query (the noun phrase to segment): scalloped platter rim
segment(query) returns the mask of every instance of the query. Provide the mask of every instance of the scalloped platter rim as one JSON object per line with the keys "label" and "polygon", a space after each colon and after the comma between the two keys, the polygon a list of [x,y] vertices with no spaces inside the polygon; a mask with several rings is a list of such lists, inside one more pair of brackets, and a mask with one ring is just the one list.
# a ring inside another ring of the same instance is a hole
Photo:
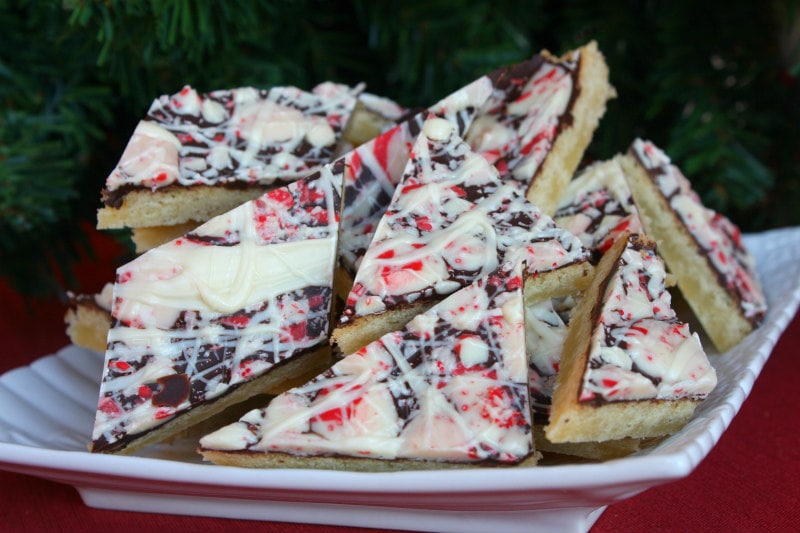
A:
{"label": "scalloped platter rim", "polygon": [[770,308],[764,324],[723,356],[708,350],[719,377],[719,385],[680,432],[632,456],[600,463],[562,464],[551,466],[378,473],[314,470],[254,470],[205,464],[194,451],[195,441],[187,439],[153,447],[134,456],[93,455],[86,450],[92,426],[102,355],[73,345],[0,375],[0,468],[75,486],[87,506],[118,510],[334,525],[426,531],[478,532],[497,527],[505,531],[588,531],[607,505],[633,496],[648,488],[685,477],[709,454],[742,405],[776,343],[796,313],[800,299],[800,227],[744,235],[746,245],[755,258]]}

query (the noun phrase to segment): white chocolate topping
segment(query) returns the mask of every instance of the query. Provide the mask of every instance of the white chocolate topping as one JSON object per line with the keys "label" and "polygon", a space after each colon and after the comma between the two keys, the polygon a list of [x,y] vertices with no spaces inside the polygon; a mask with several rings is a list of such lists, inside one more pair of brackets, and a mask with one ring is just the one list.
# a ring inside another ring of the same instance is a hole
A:
{"label": "white chocolate topping", "polygon": [[157,98],[150,107],[147,117],[139,123],[117,166],[106,180],[106,191],[112,191],[123,186],[145,187],[155,189],[169,185],[191,186],[197,184],[209,185],[237,182],[265,185],[278,181],[290,181],[309,174],[333,158],[345,126],[355,105],[357,93],[361,90],[331,83],[322,83],[308,93],[293,87],[278,87],[267,90],[244,88],[216,91],[201,95],[188,86],[176,94]]}
{"label": "white chocolate topping", "polygon": [[717,273],[721,284],[740,306],[745,317],[755,324],[760,323],[766,312],[766,301],[756,274],[754,258],[749,254],[742,243],[740,231],[728,218],[704,206],[688,180],[675,165],[671,164],[670,158],[651,142],[636,138],[631,147],[631,152],[645,169],[662,194],[693,238],[711,266]]}
{"label": "white chocolate topping", "polygon": [[110,311],[112,306],[113,298],[113,290],[114,284],[109,282],[109,283],[104,284],[100,292],[94,295],[93,296],[94,301],[99,308]]}
{"label": "white chocolate topping", "polygon": [[459,135],[463,135],[472,122],[475,113],[490,95],[492,88],[491,80],[484,76],[448,96],[426,110],[417,114],[343,156],[345,164],[344,182],[345,186],[340,253],[342,266],[354,276],[366,249],[371,241],[378,223],[389,205],[397,185],[401,179],[415,140],[419,134],[425,119],[432,115],[448,120],[457,127]]}
{"label": "white chocolate topping", "polygon": [[340,186],[327,166],[317,173],[265,194],[207,222],[193,232],[151,250],[118,269],[113,295],[112,320],[93,438],[95,451],[113,450],[133,438],[202,403],[218,397],[236,385],[262,375],[283,360],[326,343],[329,327],[333,269],[335,262]]}
{"label": "white chocolate topping", "polygon": [[[200,442],[201,449],[258,452],[280,452],[298,455],[336,455],[366,458],[428,460],[458,462],[492,461],[506,463],[519,462],[533,452],[526,375],[521,273],[519,268],[512,271],[502,269],[459,291],[424,314],[418,316],[402,330],[388,334],[344,359],[310,382],[276,397],[265,409],[251,411],[238,422],[205,436]],[[462,322],[465,307],[470,309],[467,323]]]}
{"label": "white chocolate topping", "polygon": [[633,245],[629,242],[608,282],[590,344],[589,356],[579,401],[622,401],[648,399],[674,400],[683,398],[702,399],[715,387],[717,379],[696,333],[690,332],[687,324],[680,322],[671,306],[671,295],[666,289],[666,274],[663,262],[652,248]]}
{"label": "white chocolate topping", "polygon": [[[115,309],[115,318],[128,322],[138,318],[142,326],[169,329],[175,322],[178,313],[187,309],[205,309],[213,313],[228,314],[307,286],[320,286],[329,284],[331,274],[328,269],[333,251],[332,236],[326,238],[274,244],[269,247],[244,237],[236,246],[210,246],[180,239],[169,243],[120,268],[119,275],[122,280],[114,293],[118,303]],[[298,264],[306,265],[306,269],[297,269]]]}
{"label": "white chocolate topping", "polygon": [[423,128],[423,134],[427,136],[430,140],[445,143],[456,133],[454,124],[444,119],[438,118],[431,118],[424,123]]}
{"label": "white chocolate topping", "polygon": [[604,253],[623,232],[639,233],[643,231],[640,219],[622,168],[617,158],[596,163],[586,168],[573,179],[559,202],[557,210],[553,218],[558,225],[570,231],[578,237],[586,248]]}
{"label": "white chocolate topping", "polygon": [[396,102],[388,98],[366,92],[363,92],[358,95],[358,101],[370,111],[389,121],[395,122],[399,120],[407,110]]}
{"label": "white chocolate topping", "polygon": [[355,282],[339,322],[343,324],[355,316],[363,316],[382,312],[389,306],[442,297],[490,272],[506,261],[526,259],[529,272],[546,272],[587,260],[588,252],[573,235],[557,226],[524,198],[515,182],[503,183],[496,169],[467,145],[444,120],[430,119],[415,144],[403,180],[397,188],[393,200],[381,221],[359,267]]}
{"label": "white chocolate topping", "polygon": [[484,106],[467,134],[466,139],[472,148],[496,167],[502,176],[510,176],[527,188],[534,179],[538,170],[550,151],[559,130],[560,123],[568,113],[575,84],[574,78],[579,59],[576,54],[574,61],[555,64],[540,56],[527,62],[514,66],[505,75],[509,80],[495,89],[494,93]]}
{"label": "white chocolate topping", "polygon": [[174,135],[164,128],[154,123],[140,120],[117,166],[107,180],[107,187],[114,189],[126,183],[131,182],[135,176],[142,186],[154,188],[178,180],[180,175],[179,162],[180,141]]}
{"label": "white chocolate topping", "polygon": [[576,305],[576,296],[549,299],[526,305],[525,310],[526,347],[529,367],[529,384],[532,408],[535,414],[548,415],[552,396],[559,367],[565,339],[568,331],[570,310]]}

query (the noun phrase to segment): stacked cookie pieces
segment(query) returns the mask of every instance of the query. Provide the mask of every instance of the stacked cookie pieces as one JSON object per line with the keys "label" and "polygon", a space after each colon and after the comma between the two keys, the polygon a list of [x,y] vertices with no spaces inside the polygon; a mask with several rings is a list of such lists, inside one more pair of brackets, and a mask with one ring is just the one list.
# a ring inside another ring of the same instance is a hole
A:
{"label": "stacked cookie pieces", "polygon": [[[621,450],[618,445],[635,450],[638,439],[670,434],[684,425],[696,406],[713,388],[715,380],[699,341],[690,341],[689,325],[679,321],[670,305],[669,293],[659,287],[675,285],[690,306],[706,334],[721,353],[735,345],[761,322],[767,309],[752,259],[745,249],[738,230],[727,218],[705,207],[682,172],[652,142],[636,139],[627,154],[591,166],[574,178],[555,218],[578,234],[600,260],[596,285],[604,276],[610,288],[619,283],[614,262],[629,264],[634,250],[649,258],[636,274],[648,284],[635,289],[633,281],[627,283],[624,296],[618,292],[610,296],[594,286],[589,292],[574,296],[578,307],[562,309],[555,321],[546,311],[554,302],[539,302],[541,318],[528,333],[548,335],[562,350],[531,348],[531,389],[535,411],[549,415],[549,427],[541,434],[540,448],[558,452],[606,457]],[[586,298],[592,298],[596,309],[611,308],[613,312],[599,315],[603,339],[584,340],[590,335],[602,336],[589,325]],[[639,292],[652,303],[652,313],[629,296]],[[628,243],[619,244],[620,230]],[[656,321],[643,326],[637,320]],[[553,394],[551,412],[547,395]]]}
{"label": "stacked cookie pieces", "polygon": [[[326,294],[309,298],[326,309],[325,335],[308,340],[319,359],[300,349],[295,368],[284,362],[248,375],[257,378],[218,389],[236,402],[256,392],[282,393],[264,408],[249,412],[240,421],[204,438],[200,450],[207,459],[226,464],[367,469],[438,468],[468,464],[534,464],[531,411],[551,418],[546,442],[615,444],[676,430],[687,419],[634,431],[568,433],[559,430],[569,382],[575,381],[578,353],[570,337],[587,328],[586,298],[602,306],[606,293],[594,291],[592,264],[599,260],[606,280],[616,276],[604,262],[625,239],[627,249],[651,249],[635,206],[627,188],[619,158],[585,169],[583,184],[568,183],[609,97],[613,96],[600,54],[592,43],[559,59],[544,53],[525,63],[496,71],[396,126],[383,122],[387,130],[297,183],[326,176],[338,197],[335,238]],[[234,331],[236,349],[230,350],[203,321],[221,300],[195,286],[198,314],[183,308],[190,320],[171,323],[178,329],[189,323],[198,337],[179,348],[201,363],[171,365],[176,375],[193,364],[199,379],[193,386],[180,383],[185,379],[160,376],[138,391],[157,398],[159,420],[190,419],[170,398],[201,400],[185,410],[199,413],[217,401],[202,396],[227,378],[225,369],[237,349],[259,341],[247,338],[248,319],[216,323]],[[99,436],[95,451],[124,452],[175,433],[154,421],[151,428],[130,439],[121,429],[123,445],[107,446]],[[604,398],[606,403],[696,404],[714,386],[710,377],[692,398],[628,397]],[[475,331],[477,315],[491,317],[489,323],[513,333],[491,342]],[[213,230],[206,241],[195,236],[204,226],[181,237],[195,244],[228,247],[230,242]],[[270,326],[301,335],[302,327],[292,324],[294,313],[270,317]],[[97,420],[136,399],[122,394],[110,403],[101,399]],[[332,338],[342,359],[332,367],[327,344],[330,319],[340,318]],[[499,408],[509,416],[471,418],[463,412]],[[120,369],[137,371],[136,365],[116,365],[111,357],[107,381],[114,382]],[[446,421],[461,432],[436,433],[430,420]],[[519,364],[518,347],[527,345],[523,376],[508,371]],[[571,419],[590,420],[595,411],[580,409],[570,412]],[[145,286],[170,277],[155,267]],[[141,329],[134,319],[114,322],[116,328]],[[156,309],[134,303],[131,316]],[[299,259],[294,273],[305,277],[306,261]],[[595,397],[592,408],[615,412]],[[548,365],[550,373],[534,376],[534,367]],[[563,200],[565,190],[575,203],[553,202],[549,195]],[[225,364],[205,366],[211,353]],[[280,392],[314,375],[318,377],[287,392]],[[686,339],[694,339],[684,324],[677,326]],[[126,296],[148,294],[141,285]],[[642,332],[639,344],[649,346],[650,336]],[[478,434],[491,436],[489,442],[469,439]],[[344,302],[342,309],[334,307],[337,292]],[[475,398],[462,404],[453,394]],[[385,116],[399,117],[400,108],[393,108]],[[517,301],[524,302],[524,312],[516,312]],[[614,346],[625,352],[627,339]],[[538,205],[555,214],[556,223]],[[292,313],[303,306],[291,301]],[[124,275],[116,283],[121,295]],[[242,286],[234,276],[227,284]],[[497,442],[517,443],[506,449]]]}
{"label": "stacked cookie pieces", "polygon": [[96,452],[128,452],[175,435],[218,412],[255,395],[283,391],[292,380],[315,374],[329,364],[328,335],[340,205],[340,181],[327,166],[319,172],[265,194],[203,224],[190,233],[151,250],[118,269],[113,292],[112,315],[91,449]]}
{"label": "stacked cookie pieces", "polygon": [[[390,127],[393,120],[400,119],[400,109],[383,99],[364,93],[358,95],[357,111],[351,118],[358,123],[348,123],[344,141],[348,146],[379,127],[388,128],[385,132],[349,151],[341,157],[344,175],[341,241],[336,284],[342,299],[346,298],[359,260],[368,244],[375,227],[389,201],[406,162],[414,139],[419,132],[424,118],[430,113],[452,120],[464,132],[471,123],[476,110],[485,100],[491,90],[491,81],[485,76],[446,97],[425,111],[421,111]],[[108,330],[110,303],[110,289],[105,294],[69,294],[70,305],[65,317],[67,332],[73,343],[98,351],[104,352]],[[137,191],[143,203],[148,197],[152,203],[146,209],[158,215],[161,198],[177,195],[181,197],[180,208],[196,218],[205,218],[199,212],[193,210],[192,195],[220,188],[219,194],[228,195],[231,183],[223,179],[169,192],[158,188],[154,191]],[[134,228],[134,237],[140,250],[154,247],[194,228],[200,222],[189,222],[185,224]],[[144,160],[155,157],[146,143],[131,142],[128,149],[130,158]],[[247,198],[258,196],[259,192],[274,187],[275,179],[265,178],[264,183],[270,182],[274,185],[251,184],[246,193]],[[212,212],[223,212],[226,202],[212,207]],[[275,126],[276,120],[265,121],[265,127]],[[135,146],[145,152],[137,156],[133,154]],[[293,178],[287,173],[282,177],[290,182]],[[381,118],[363,118],[367,114]]]}
{"label": "stacked cookie pieces", "polygon": [[[351,152],[316,172],[261,196],[212,219],[183,236],[152,249],[118,270],[114,290],[105,366],[91,450],[99,452],[128,453],[149,444],[171,438],[226,407],[242,403],[256,395],[278,393],[330,366],[328,337],[333,301],[333,280],[338,260],[340,221],[349,208],[342,200],[342,188],[356,152]],[[489,93],[488,79],[483,79],[444,100],[433,110],[465,127],[471,122],[471,114]],[[375,139],[385,155],[408,153],[408,148],[390,151],[387,146],[398,134],[391,131]],[[415,117],[402,125],[401,131],[414,131],[418,124]],[[365,145],[358,155],[376,148]]]}
{"label": "stacked cookie pieces", "polygon": [[[355,321],[350,338],[333,336],[345,358],[310,383],[276,397],[265,409],[251,411],[238,422],[202,439],[200,450],[207,460],[245,466],[315,466],[364,469],[424,468],[491,462],[516,463],[532,457],[533,447],[524,335],[523,294],[552,290],[575,291],[590,278],[589,254],[572,235],[557,226],[524,198],[517,183],[503,183],[495,169],[458,136],[456,124],[434,116],[425,121],[402,179],[363,259],[343,315],[357,307],[365,279],[398,277],[404,281],[394,287],[414,296],[380,295],[385,306],[375,328],[375,316],[368,317],[368,336],[385,329],[373,340],[365,340],[364,321]],[[515,385],[509,386],[506,365],[514,367]],[[364,458],[392,459],[388,462],[359,463]],[[372,267],[374,261],[389,260],[390,266]],[[509,333],[489,333],[498,327]]]}
{"label": "stacked cookie pieces", "polygon": [[236,422],[202,438],[199,450],[205,459],[219,464],[254,467],[287,467],[368,470],[388,470],[473,465],[535,463],[527,389],[523,323],[522,264],[507,264],[474,283],[456,292],[397,331],[391,332],[343,359],[316,378],[273,399],[266,408],[253,410]]}
{"label": "stacked cookie pieces", "polygon": [[342,300],[346,299],[352,287],[356,273],[378,225],[390,203],[411,154],[412,146],[422,130],[423,123],[430,115],[450,121],[459,135],[463,135],[471,125],[479,108],[493,90],[489,76],[483,76],[426,109],[419,112],[341,157],[345,168],[342,222],[337,275],[337,292]]}
{"label": "stacked cookie pieces", "polygon": [[639,214],[630,188],[620,162],[620,156],[608,160],[596,162],[580,170],[570,182],[562,194],[553,217],[557,223],[577,236],[586,247],[592,250],[595,262],[607,250],[623,232],[641,233],[643,229]]}
{"label": "stacked cookie pieces", "polygon": [[[605,161],[596,162],[580,170],[571,181],[561,197],[553,218],[558,225],[573,233],[592,254],[592,262],[596,263],[621,235],[627,232],[642,232],[642,225],[618,157]],[[530,386],[533,406],[538,418],[546,419],[549,414],[549,407],[572,310],[580,299],[581,294],[576,292],[565,296],[529,302],[526,308],[526,322],[530,372]]]}
{"label": "stacked cookie pieces", "polygon": [[274,87],[267,90],[245,87],[201,94],[188,85],[175,95],[164,95],[154,100],[145,117],[139,122],[118,163],[108,177],[102,194],[103,206],[98,212],[98,229],[132,228],[134,241],[142,251],[180,235],[214,216],[225,212],[276,187],[310,174],[335,158],[361,89],[325,81],[307,92],[294,87]]}
{"label": "stacked cookie pieces", "polygon": [[[401,120],[406,110],[387,99],[337,84],[324,83],[307,93],[293,88],[275,88],[267,92],[247,88],[199,94],[189,86],[177,94],[158,97],[140,127],[160,133],[151,137],[135,134],[104,191],[107,202],[99,213],[99,227],[132,227],[134,240],[140,252],[187,232],[206,218],[256,196],[282,180],[295,179],[291,164],[277,170],[271,161],[310,159],[307,166],[318,164],[333,153],[328,144],[316,150],[297,149],[291,158],[287,151],[310,144],[301,137],[305,131],[322,131],[321,119],[327,120],[341,150],[366,143],[365,150],[347,152],[340,267],[337,271],[338,293],[345,300],[362,256],[400,178],[412,144],[428,111],[456,121],[461,136],[468,134],[473,147],[492,161],[500,159],[503,176],[514,170],[521,184],[527,177],[558,186],[564,179],[551,177],[574,172],[609,99],[614,96],[605,62],[594,41],[559,58],[545,51],[520,64],[497,69],[394,128],[393,134],[371,142],[366,140]],[[93,305],[96,295],[74,295],[66,319],[74,343],[97,349],[107,331],[101,326],[104,310]],[[270,131],[270,135],[253,135],[243,138],[232,116],[248,117],[248,110],[259,110],[257,132]],[[241,155],[243,151],[256,154],[245,167],[234,161],[215,170],[214,165],[230,162],[219,154]],[[188,175],[170,183],[160,177],[162,167],[172,169],[164,175]],[[224,103],[226,119],[216,122],[204,120],[205,115],[219,119],[219,103]],[[293,134],[277,140],[276,129]],[[262,145],[274,137],[275,142],[256,149],[248,144]],[[134,173],[124,180],[113,178]],[[138,217],[146,212],[148,221]],[[482,94],[488,88],[492,96]],[[479,120],[472,124],[476,112]]]}
{"label": "stacked cookie pieces", "polygon": [[580,163],[610,99],[617,95],[610,83],[608,68],[596,42],[592,41],[557,58],[545,50],[527,61],[495,71],[492,75],[495,89],[492,98],[485,103],[466,138],[471,147],[496,167],[502,176],[518,181],[523,187],[525,196],[547,215],[553,216],[557,202]]}
{"label": "stacked cookie pieces", "polygon": [[[600,435],[577,442],[551,442],[545,434],[544,428],[549,419],[553,393],[561,364],[561,360],[574,309],[583,296],[582,292],[558,298],[551,298],[528,303],[526,307],[526,340],[529,362],[529,384],[535,425],[534,432],[538,450],[550,455],[576,457],[595,460],[603,460],[628,455],[639,450],[643,445],[643,440],[631,437],[598,440]],[[621,235],[641,231],[641,222],[618,157],[605,161],[596,162],[579,171],[571,181],[559,200],[554,220],[561,226],[575,234],[592,254],[592,260],[595,264]]]}
{"label": "stacked cookie pieces", "polygon": [[756,273],[754,260],[744,246],[739,229],[723,215],[705,207],[688,180],[665,152],[650,141],[636,138],[621,161],[641,214],[646,232],[658,242],[659,248],[671,272],[675,274],[679,288],[708,335],[719,350],[723,352],[734,346],[763,321],[768,307]]}
{"label": "stacked cookie pieces", "polygon": [[449,121],[434,118],[427,120],[414,146],[408,166],[362,260],[353,285],[333,334],[333,340],[344,354],[351,353],[388,332],[399,328],[442,298],[511,260],[514,255],[525,254],[528,271],[537,281],[526,285],[526,298],[530,299],[578,291],[589,283],[591,269],[588,252],[572,234],[558,227],[525,198],[516,183],[502,180],[495,167],[468,146]]}

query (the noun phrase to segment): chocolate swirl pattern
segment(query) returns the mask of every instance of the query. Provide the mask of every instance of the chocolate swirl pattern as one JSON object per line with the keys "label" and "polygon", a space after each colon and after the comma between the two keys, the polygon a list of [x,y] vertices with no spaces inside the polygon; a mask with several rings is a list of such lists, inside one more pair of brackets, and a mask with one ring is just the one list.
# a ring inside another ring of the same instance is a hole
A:
{"label": "chocolate swirl pattern", "polygon": [[745,318],[753,325],[758,325],[763,319],[767,309],[766,301],[756,274],[754,261],[743,245],[739,229],[725,216],[705,207],[687,179],[664,152],[651,142],[636,138],[631,147],[631,152],[646,170],[661,193],[689,232],[711,267],[715,271],[720,282],[739,305]]}
{"label": "chocolate swirl pattern", "polygon": [[456,126],[459,135],[463,135],[469,127],[477,110],[485,102],[492,90],[490,78],[484,76],[450,95],[428,109],[418,113],[342,157],[346,168],[344,180],[344,204],[342,220],[342,238],[339,251],[342,265],[353,278],[380,220],[391,201],[409,158],[415,140],[421,132],[424,121],[430,116],[436,116],[447,120]]}
{"label": "chocolate swirl pattern", "polygon": [[338,228],[339,192],[332,171],[326,166],[320,172],[262,196],[212,220],[191,233],[152,250],[118,269],[113,297],[112,320],[93,436],[93,451],[113,451],[128,444],[130,440],[262,374],[289,359],[326,343],[329,329],[332,276]]}
{"label": "chocolate swirl pattern", "polygon": [[544,272],[587,260],[588,253],[573,235],[557,226],[524,198],[515,182],[503,183],[496,169],[459,137],[450,123],[440,119],[431,119],[426,122],[414,148],[403,178],[386,213],[380,222],[372,242],[363,259],[353,287],[340,320],[341,325],[356,316],[364,316],[382,312],[388,307],[441,298],[493,270],[516,254],[528,257],[528,272]]}
{"label": "chocolate swirl pattern", "polygon": [[566,114],[573,96],[579,53],[572,60],[555,63],[539,55],[529,60],[494,73],[497,82],[492,96],[482,108],[466,139],[470,146],[495,166],[503,177],[509,176],[527,187],[534,178],[538,169],[550,151],[562,120],[570,120]]}
{"label": "chocolate swirl pattern", "polygon": [[591,341],[588,362],[579,396],[581,402],[613,402],[656,398],[670,400],[683,398],[704,399],[716,384],[716,374],[709,362],[696,333],[690,332],[688,324],[680,321],[672,308],[670,294],[666,289],[666,274],[663,261],[652,246],[640,246],[638,241],[632,240],[618,260],[617,269],[607,285]]}
{"label": "chocolate swirl pattern", "polygon": [[276,397],[265,409],[251,411],[238,422],[205,436],[200,443],[200,451],[263,453],[278,452],[302,456],[323,455],[458,462],[484,462],[517,463],[533,453],[526,373],[521,268],[507,265],[454,294],[408,324],[404,329],[392,332],[342,360],[310,382]]}
{"label": "chocolate swirl pattern", "polygon": [[613,242],[625,232],[639,233],[643,231],[641,222],[622,168],[616,158],[610,160],[596,163],[586,168],[572,180],[563,196],[553,217],[556,223],[578,236],[585,247],[593,251],[597,258],[609,249]]}
{"label": "chocolate swirl pattern", "polygon": [[118,164],[107,179],[104,195],[108,206],[121,201],[120,194],[132,187],[148,188],[154,190],[168,186],[257,184],[266,185],[294,180],[310,173],[333,158],[344,129],[355,105],[359,90],[326,81],[308,92],[292,87],[278,87],[267,90],[244,88],[215,91],[201,95],[188,85],[175,95],[163,95],[153,102],[146,116],[138,125]]}
{"label": "chocolate swirl pattern", "polygon": [[575,296],[547,299],[525,306],[525,335],[529,369],[529,385],[533,414],[546,417],[549,413],[552,396],[558,371],[565,338],[569,325],[569,313],[575,305]]}

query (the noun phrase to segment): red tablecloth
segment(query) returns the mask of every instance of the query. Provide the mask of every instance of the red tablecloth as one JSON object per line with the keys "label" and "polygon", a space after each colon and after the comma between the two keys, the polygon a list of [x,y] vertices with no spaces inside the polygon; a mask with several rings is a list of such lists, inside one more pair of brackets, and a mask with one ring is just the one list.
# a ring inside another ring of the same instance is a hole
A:
{"label": "red tablecloth", "polygon": [[[630,499],[610,506],[592,528],[591,533],[660,532],[767,532],[800,531],[800,471],[800,458],[797,445],[799,401],[791,387],[797,385],[800,372],[800,319],[798,315],[780,340],[743,407],[717,445],[693,473],[683,480],[651,489]],[[312,533],[343,531],[369,531],[364,529],[187,517],[101,510],[86,507],[73,487],[0,470],[0,531],[67,531],[74,533],[89,531],[176,531],[185,530],[234,533],[241,531]],[[29,363],[41,356],[52,353],[69,342],[63,327],[64,306],[57,301],[27,302],[0,281],[0,336],[4,341],[0,361],[0,373]],[[105,281],[112,279],[117,249],[107,238],[91,232],[100,256],[81,262],[79,274],[87,291],[99,289]],[[29,312],[27,304],[35,304]]]}

